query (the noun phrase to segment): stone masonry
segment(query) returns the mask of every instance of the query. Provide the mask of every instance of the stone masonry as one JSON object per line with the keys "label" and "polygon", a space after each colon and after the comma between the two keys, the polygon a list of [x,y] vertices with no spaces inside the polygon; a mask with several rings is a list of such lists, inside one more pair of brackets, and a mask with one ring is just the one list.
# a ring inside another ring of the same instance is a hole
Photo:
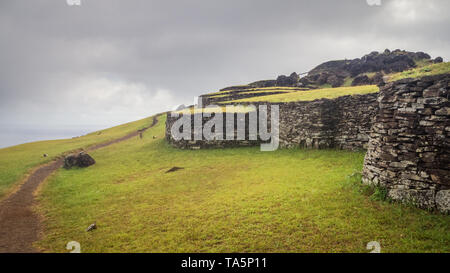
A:
{"label": "stone masonry", "polygon": [[391,199],[411,203],[426,209],[437,209],[445,213],[450,212],[450,103],[450,74],[413,79],[406,79],[388,84],[381,88],[378,99],[379,109],[370,134],[370,139],[363,169],[363,181],[367,184],[380,186],[386,188]]}
{"label": "stone masonry", "polygon": [[[372,94],[349,96],[344,96],[334,99],[321,99],[312,101],[308,101],[285,103],[276,103],[279,107],[280,115],[279,126],[279,135],[280,147],[295,147],[316,148],[320,149],[325,148],[337,148],[350,150],[365,149],[368,142],[372,119],[378,111],[378,104],[376,100],[377,94]],[[171,134],[170,129],[172,125],[178,118],[172,118],[169,116],[166,123],[166,138],[174,147],[193,149],[221,147],[230,147],[260,145],[262,141],[249,141],[247,136],[245,140],[212,140],[208,141],[203,139],[195,140],[193,134],[190,140],[183,140],[175,141]],[[248,113],[245,117],[245,133],[248,137]],[[254,102],[255,107],[266,104],[270,110],[270,106],[265,102]],[[211,118],[203,118],[203,125]],[[190,120],[194,129],[194,118]],[[237,115],[234,113],[234,119],[237,120]],[[223,119],[226,120],[226,115],[224,114]],[[221,132],[225,132],[224,128]]]}
{"label": "stone masonry", "polygon": [[377,93],[363,95],[347,96],[339,97],[335,99],[323,99],[312,101],[296,102],[280,104],[280,146],[285,147],[328,148],[337,148],[349,150],[366,149],[368,143],[372,120],[378,110],[378,105],[376,101]]}
{"label": "stone masonry", "polygon": [[[450,75],[446,74],[415,79],[405,79],[380,86],[380,92],[373,94],[345,96],[334,99],[323,99],[302,102],[278,103],[280,112],[279,139],[281,147],[334,148],[350,150],[367,149],[363,170],[363,183],[387,188],[388,195],[391,199],[414,204],[422,208],[439,210],[444,213],[450,213],[450,101]],[[195,149],[221,147],[254,146],[262,144],[260,140],[249,140],[248,113],[239,118],[245,118],[245,140],[175,140],[171,135],[170,128],[177,119],[168,117],[166,125],[166,138],[171,145],[185,149]],[[233,113],[232,117],[235,121],[240,117]],[[267,102],[255,102],[256,107]],[[203,118],[202,125],[210,118]],[[223,114],[224,120],[231,117]],[[235,136],[238,129],[235,126]],[[225,132],[225,127],[221,130]]]}

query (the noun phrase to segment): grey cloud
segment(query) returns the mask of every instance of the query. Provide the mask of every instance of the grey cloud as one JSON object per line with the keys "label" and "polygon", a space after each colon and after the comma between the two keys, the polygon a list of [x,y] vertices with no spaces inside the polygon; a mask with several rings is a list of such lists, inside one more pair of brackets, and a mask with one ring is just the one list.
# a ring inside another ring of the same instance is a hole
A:
{"label": "grey cloud", "polygon": [[447,60],[450,56],[448,27],[450,20],[446,13],[450,6],[450,1],[383,0],[380,7],[369,6],[365,0],[323,1],[276,0],[234,0],[222,1],[200,0],[183,1],[107,0],[83,0],[80,7],[68,6],[65,0],[5,0],[0,2],[0,34],[3,38],[0,44],[0,128],[10,131],[19,128],[51,130],[62,125],[73,135],[74,128],[101,128],[166,110],[179,103],[191,104],[194,96],[229,85],[276,77],[294,71],[303,72],[326,60],[360,57],[369,51],[400,48],[415,51],[424,51]]}

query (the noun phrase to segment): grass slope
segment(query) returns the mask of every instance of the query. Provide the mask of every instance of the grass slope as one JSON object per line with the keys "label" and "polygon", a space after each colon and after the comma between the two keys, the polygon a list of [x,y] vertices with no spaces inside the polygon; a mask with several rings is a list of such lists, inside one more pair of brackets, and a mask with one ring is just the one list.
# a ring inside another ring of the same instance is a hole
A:
{"label": "grass slope", "polygon": [[[66,252],[65,245],[72,240],[81,242],[81,252],[368,252],[365,245],[370,241],[380,241],[382,252],[450,252],[450,217],[442,215],[436,215],[422,210],[375,200],[361,193],[357,177],[350,181],[348,175],[361,170],[364,154],[344,151],[286,149],[273,152],[260,152],[259,147],[247,148],[203,150],[180,150],[168,146],[164,140],[165,121],[162,116],[157,126],[145,132],[143,139],[134,138],[91,153],[98,163],[86,169],[59,170],[47,183],[39,196],[40,205],[39,210],[44,216],[45,237],[36,245],[47,251]],[[84,230],[95,220],[99,228],[91,233]],[[175,166],[185,168],[171,173],[165,171]]]}
{"label": "grass slope", "polygon": [[415,78],[427,76],[443,74],[447,74],[450,73],[450,62],[446,62],[444,63],[434,64],[416,68],[409,70],[397,73],[390,75],[389,80],[390,81],[394,81],[406,78]]}
{"label": "grass slope", "polygon": [[307,88],[298,87],[278,86],[269,87],[249,88],[246,86],[248,88],[221,91],[210,93],[205,94],[212,97],[215,97],[225,95],[225,96],[230,94],[231,93],[237,93],[235,92],[242,93],[248,93],[269,92],[275,92],[273,91],[280,92],[294,92],[296,91],[307,90]]}
{"label": "grass slope", "polygon": [[325,98],[331,99],[347,95],[353,95],[362,94],[375,93],[379,91],[378,87],[374,85],[369,85],[365,86],[345,87],[316,89],[307,91],[300,91],[281,94],[272,95],[255,97],[243,99],[236,100],[232,101],[237,103],[246,102],[254,102],[258,101],[271,102],[284,102],[307,101],[312,101],[316,99],[320,99]]}
{"label": "grass slope", "polygon": [[[151,117],[137,121],[128,123],[108,129],[91,133],[81,137],[70,139],[43,141],[23,144],[6,148],[0,149],[0,199],[11,191],[16,184],[20,182],[31,169],[41,164],[49,162],[58,156],[65,152],[82,148],[115,139],[142,128],[150,125],[152,121]],[[43,154],[48,154],[48,157],[43,157]]]}

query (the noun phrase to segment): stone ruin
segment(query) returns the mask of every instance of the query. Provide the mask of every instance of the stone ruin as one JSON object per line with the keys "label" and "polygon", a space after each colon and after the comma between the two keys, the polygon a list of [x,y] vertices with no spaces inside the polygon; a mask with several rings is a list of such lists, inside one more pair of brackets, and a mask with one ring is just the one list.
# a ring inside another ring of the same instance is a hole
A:
{"label": "stone ruin", "polygon": [[363,172],[363,183],[379,186],[388,189],[388,198],[412,203],[422,208],[431,209],[435,208],[446,213],[450,213],[450,101],[450,74],[413,79],[406,79],[388,84],[381,88],[378,98],[379,110],[372,127],[367,153],[365,157]]}
{"label": "stone ruin", "polygon": [[[335,99],[322,99],[306,102],[277,103],[280,111],[279,140],[281,147],[334,148],[350,150],[367,149],[363,171],[363,180],[365,184],[386,188],[389,198],[413,204],[426,209],[437,209],[444,213],[450,213],[450,101],[450,74],[446,74],[413,79],[405,79],[385,84],[380,84],[380,93],[339,97]],[[247,146],[259,145],[262,141],[234,140],[174,140],[170,131],[171,125],[178,119],[168,116],[166,124],[166,139],[175,147],[186,149]],[[231,118],[236,121],[238,115],[224,115],[223,119]],[[255,106],[263,104],[270,108],[270,104],[264,102],[254,103]],[[246,135],[248,135],[248,123],[245,124]],[[206,118],[202,123],[208,122]]]}
{"label": "stone ruin", "polygon": [[[280,147],[331,148],[337,148],[351,150],[366,149],[373,118],[378,110],[378,104],[376,100],[377,93],[363,95],[345,96],[334,99],[320,99],[312,101],[267,104],[266,102],[258,102],[252,103],[257,109],[261,105],[267,106],[268,112],[267,122],[270,130],[270,113],[271,105],[279,105],[279,141]],[[196,137],[193,131],[189,140],[176,140],[171,133],[172,126],[179,118],[168,115],[166,122],[166,140],[174,147],[186,149],[217,148],[251,146],[255,146],[265,142],[260,140],[258,131],[253,139],[249,137],[249,113],[234,114],[222,113],[224,124],[223,128],[213,128],[214,133],[220,135],[220,139],[208,140]],[[201,127],[215,116],[206,117],[199,114],[195,114],[190,118],[191,128],[195,127],[194,120],[201,120]],[[225,124],[229,121],[235,123],[233,139],[227,138]],[[238,119],[245,119],[243,131],[245,139],[241,140],[237,138],[238,132],[237,123]],[[256,111],[255,116],[259,118],[260,112]]]}

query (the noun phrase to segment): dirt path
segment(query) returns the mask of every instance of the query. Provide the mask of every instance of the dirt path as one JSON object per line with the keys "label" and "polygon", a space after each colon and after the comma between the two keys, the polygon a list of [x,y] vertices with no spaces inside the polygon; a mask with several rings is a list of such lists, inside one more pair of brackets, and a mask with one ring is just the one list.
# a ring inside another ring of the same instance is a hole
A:
{"label": "dirt path", "polygon": [[[1,202],[0,203],[0,253],[17,253],[40,252],[32,246],[33,242],[37,241],[42,230],[40,218],[32,209],[36,204],[34,193],[40,184],[49,176],[63,165],[63,159],[61,158],[40,167],[31,174],[20,188],[20,189]],[[154,126],[158,121],[157,116],[155,116],[150,126],[138,131],[129,134],[121,138],[110,141],[93,146],[87,149],[87,151],[92,151],[138,136],[142,132]]]}

